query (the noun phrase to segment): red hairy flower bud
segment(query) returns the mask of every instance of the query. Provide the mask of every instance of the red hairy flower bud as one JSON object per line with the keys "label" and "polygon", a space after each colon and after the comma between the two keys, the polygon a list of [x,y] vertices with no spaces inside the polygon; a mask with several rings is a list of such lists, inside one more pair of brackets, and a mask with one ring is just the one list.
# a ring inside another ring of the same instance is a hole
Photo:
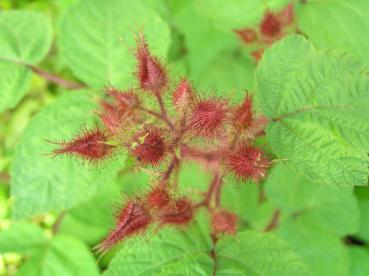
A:
{"label": "red hairy flower bud", "polygon": [[268,11],[269,12],[266,12],[260,25],[260,32],[265,36],[270,37],[274,37],[277,35],[281,32],[281,24],[278,18],[272,13]]}
{"label": "red hairy flower bud", "polygon": [[192,112],[190,126],[193,129],[198,132],[198,134],[205,136],[213,136],[216,132],[222,125],[226,118],[227,114],[227,107],[225,103],[220,101],[212,100],[205,100],[207,101],[202,101],[198,103],[193,107]]}
{"label": "red hairy flower bud", "polygon": [[249,44],[254,42],[256,41],[258,37],[257,32],[253,29],[249,28],[246,28],[242,29],[234,30],[234,31],[238,36],[245,44]]}
{"label": "red hairy flower bud", "polygon": [[103,125],[107,131],[113,134],[117,133],[124,119],[125,110],[122,110],[115,105],[109,103],[103,100],[100,104],[103,110],[102,112],[98,114],[100,118]]}
{"label": "red hairy flower bud", "polygon": [[261,150],[252,146],[244,144],[244,145],[239,146],[237,150],[228,154],[226,158],[226,163],[229,169],[234,172],[236,176],[240,179],[246,180],[250,178],[257,182],[264,178],[267,170],[271,165],[269,161]]}
{"label": "red hairy flower bud", "polygon": [[138,143],[135,147],[132,152],[137,159],[144,164],[148,164],[157,165],[164,157],[166,152],[166,148],[162,134],[159,129],[154,128],[139,135],[137,139],[137,143]]}
{"label": "red hairy flower bud", "polygon": [[238,218],[235,214],[225,210],[221,210],[213,213],[211,219],[212,228],[214,233],[217,234],[227,234],[232,235],[236,234],[237,228],[237,222]]}
{"label": "red hairy flower bud", "polygon": [[233,116],[233,122],[236,127],[240,129],[245,129],[249,128],[252,124],[254,119],[253,110],[252,96],[248,94],[245,98],[243,102],[236,110]]}
{"label": "red hairy flower bud", "polygon": [[156,208],[160,209],[169,204],[169,203],[171,199],[170,195],[164,185],[153,186],[152,188],[149,192],[146,197],[146,201],[149,207]]}
{"label": "red hairy flower bud", "polygon": [[175,225],[179,226],[188,224],[193,219],[194,215],[194,211],[192,206],[191,201],[185,198],[180,198],[182,199],[178,199],[165,207],[161,212],[160,215],[160,220],[163,225],[168,224]]}
{"label": "red hairy flower bud", "polygon": [[89,161],[96,161],[101,160],[107,157],[112,153],[114,146],[107,144],[107,136],[98,128],[94,128],[96,129],[89,130],[79,135],[75,138],[69,141],[57,143],[55,143],[61,146],[60,148],[53,150],[52,155],[66,154],[76,155],[74,156],[80,157]]}
{"label": "red hairy flower bud", "polygon": [[120,108],[129,109],[133,108],[133,107],[139,103],[138,98],[136,94],[131,90],[124,92],[112,87],[110,87],[106,89],[106,93],[113,98]]}
{"label": "red hairy flower bud", "polygon": [[166,72],[164,66],[160,63],[158,59],[151,54],[149,50],[143,34],[140,33],[136,39],[137,48],[135,54],[137,61],[137,68],[136,75],[142,89],[151,91],[157,93],[161,92],[167,85],[168,81]]}
{"label": "red hairy flower bud", "polygon": [[194,95],[193,89],[189,81],[183,78],[184,79],[181,79],[177,87],[174,91],[173,93],[173,97],[172,101],[174,106],[178,108],[183,108],[188,105],[189,101],[190,102]]}
{"label": "red hairy flower bud", "polygon": [[116,223],[115,227],[103,241],[98,247],[99,252],[105,252],[113,246],[117,244],[124,239],[145,232],[148,228],[152,222],[152,217],[149,211],[145,205],[141,202],[137,200],[129,200],[118,213],[116,219]]}
{"label": "red hairy flower bud", "polygon": [[112,134],[116,134],[119,130],[122,124],[126,118],[132,115],[132,111],[134,107],[138,104],[138,99],[136,95],[131,91],[126,92],[122,92],[115,88],[111,87],[106,88],[106,93],[114,99],[114,105],[106,101],[101,101],[100,106],[102,107],[102,111],[99,115],[102,122],[106,130],[108,130]]}

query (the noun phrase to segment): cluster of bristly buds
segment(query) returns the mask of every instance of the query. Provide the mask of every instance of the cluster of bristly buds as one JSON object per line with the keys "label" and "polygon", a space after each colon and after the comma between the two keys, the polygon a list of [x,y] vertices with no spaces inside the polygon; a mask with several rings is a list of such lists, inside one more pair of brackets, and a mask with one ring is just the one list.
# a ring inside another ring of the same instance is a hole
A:
{"label": "cluster of bristly buds", "polygon": [[[115,226],[98,248],[102,253],[124,239],[144,233],[151,227],[162,227],[170,225],[180,227],[188,225],[194,219],[197,208],[204,207],[210,211],[213,235],[232,234],[236,233],[237,216],[219,206],[219,193],[223,183],[222,178],[228,174],[232,174],[242,181],[251,179],[257,183],[264,178],[271,163],[261,148],[254,146],[254,140],[259,136],[264,134],[264,128],[267,122],[264,116],[255,113],[252,95],[246,93],[244,100],[239,104],[233,105],[226,99],[215,96],[201,97],[186,78],[181,78],[172,90],[165,66],[151,53],[143,35],[136,35],[136,46],[135,50],[137,86],[125,91],[112,87],[105,88],[106,97],[100,102],[100,108],[97,112],[101,123],[90,130],[86,130],[70,140],[56,143],[59,147],[52,152],[53,155],[67,154],[91,162],[101,162],[113,155],[123,151],[130,153],[136,161],[135,166],[155,168],[157,178],[148,192],[138,193],[134,198],[126,199],[117,212]],[[203,193],[204,197],[200,202],[194,202],[189,195],[179,195],[177,179],[174,175],[178,175],[181,163],[188,159],[194,160],[206,166],[210,173],[216,176],[210,184],[207,192]],[[146,97],[151,97],[156,102],[154,106],[148,106]],[[164,100],[167,91],[171,91],[171,100]]]}
{"label": "cluster of bristly buds", "polygon": [[247,45],[251,46],[252,49],[251,54],[255,60],[259,60],[261,58],[265,48],[269,46],[276,41],[280,39],[284,36],[290,33],[297,31],[296,27],[294,23],[294,8],[293,4],[288,4],[286,7],[278,12],[273,12],[269,10],[265,12],[263,17],[259,24],[259,26],[255,28],[251,27],[247,27],[239,29],[233,30],[243,42]]}
{"label": "cluster of bristly buds", "polygon": [[167,185],[155,185],[145,194],[141,197],[127,200],[122,207],[118,209],[116,216],[115,226],[101,244],[98,245],[97,249],[103,253],[124,239],[144,233],[151,227],[161,227],[169,225],[179,227],[184,226],[190,223],[194,217],[195,209],[190,199],[186,197],[176,197],[168,191]]}

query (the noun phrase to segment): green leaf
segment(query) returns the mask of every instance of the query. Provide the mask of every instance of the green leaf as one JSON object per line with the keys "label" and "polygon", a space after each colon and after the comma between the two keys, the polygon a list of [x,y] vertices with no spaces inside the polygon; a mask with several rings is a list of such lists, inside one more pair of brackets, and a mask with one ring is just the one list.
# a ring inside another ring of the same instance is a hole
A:
{"label": "green leaf", "polygon": [[88,201],[81,204],[71,209],[64,217],[60,225],[58,233],[70,235],[76,237],[90,245],[96,245],[108,232],[110,227],[114,224],[113,217],[114,208],[112,207],[118,202],[120,202],[120,191],[119,186],[126,186],[125,182],[119,182],[119,185],[117,181],[110,181],[104,183],[104,189],[102,190]]}
{"label": "green leaf", "polygon": [[228,237],[220,240],[216,247],[217,261],[217,267],[218,275],[304,275],[309,275],[307,268],[301,260],[291,249],[288,245],[275,235],[266,233],[261,233],[253,231],[244,231],[233,237]]}
{"label": "green leaf", "polygon": [[357,196],[359,205],[360,213],[360,225],[357,234],[359,237],[367,242],[369,242],[369,211],[368,213],[369,207],[369,192],[368,188],[364,187],[358,187],[355,191],[355,192]]}
{"label": "green leaf", "polygon": [[261,187],[251,181],[246,183],[244,182],[239,182],[233,177],[229,177],[224,179],[221,195],[221,206],[235,213],[239,216],[239,228],[250,227],[257,230],[262,230],[265,228],[273,214],[274,208],[269,201],[260,201],[261,193]]}
{"label": "green leaf", "polygon": [[23,222],[16,222],[11,224],[10,228],[0,232],[0,253],[17,253],[26,254],[27,258],[25,262],[20,267],[17,275],[33,276],[44,275],[64,275],[68,276],[71,275],[76,276],[81,275],[99,275],[96,262],[84,243],[74,238],[62,235],[58,235],[48,240],[40,227],[34,224]]}
{"label": "green leaf", "polygon": [[91,126],[91,120],[95,106],[91,99],[94,94],[88,91],[77,91],[72,94],[61,97],[38,113],[31,121],[26,130],[16,151],[11,170],[12,180],[11,193],[14,198],[13,218],[22,218],[53,210],[61,210],[72,207],[81,202],[88,200],[106,183],[115,179],[116,173],[123,164],[124,156],[119,155],[115,160],[111,159],[104,161],[103,166],[98,166],[83,165],[81,161],[68,157],[58,156],[54,158],[48,155],[56,146],[44,140],[47,139],[53,141],[67,140],[73,137],[80,130],[82,125]]}
{"label": "green leaf", "polygon": [[288,0],[275,0],[255,1],[233,0],[194,0],[193,2],[198,12],[214,21],[220,28],[231,29],[241,28],[252,25],[257,25],[258,22],[267,8],[274,10],[275,9],[279,9],[291,2]]}
{"label": "green leaf", "polygon": [[[213,60],[220,56],[223,51],[233,51],[237,48],[239,44],[236,36],[229,32],[224,32],[216,28],[211,21],[206,18],[202,17],[195,11],[191,1],[187,1],[182,3],[180,8],[174,12],[174,21],[178,30],[184,36],[184,46],[187,50],[186,57],[188,60],[189,69],[191,78],[200,79],[205,76]],[[192,24],[188,24],[189,20]]]}
{"label": "green leaf", "polygon": [[212,260],[209,254],[211,247],[211,242],[208,230],[204,227],[204,223],[200,224],[196,223],[189,228],[182,231],[171,229],[163,229],[148,241],[140,239],[132,240],[122,245],[122,249],[116,254],[104,276],[127,275],[133,276],[140,275],[211,275],[212,269]]}
{"label": "green leaf", "polygon": [[349,246],[349,253],[351,262],[350,269],[350,274],[348,275],[355,276],[364,276],[369,274],[369,256],[368,249],[355,246],[351,246],[350,248]]}
{"label": "green leaf", "polygon": [[301,256],[303,260],[308,266],[312,275],[317,276],[335,275],[340,276],[348,275],[349,264],[348,253],[342,242],[340,237],[331,232],[305,222],[305,217],[298,217],[294,219],[289,219],[280,225],[278,233],[292,248],[295,252]]}
{"label": "green leaf", "polygon": [[216,58],[210,62],[203,71],[194,77],[194,82],[202,95],[210,94],[211,95],[215,95],[229,99],[234,102],[240,102],[246,97],[246,90],[251,91],[254,86],[254,80],[253,78],[255,70],[255,66],[251,61],[240,57],[234,58],[232,54],[220,53],[220,57]]}
{"label": "green leaf", "polygon": [[281,159],[285,159],[299,171],[303,173],[312,181],[341,186],[366,185],[368,174],[368,162],[367,149],[369,145],[367,114],[369,107],[367,99],[369,95],[369,77],[358,62],[347,55],[337,51],[317,51],[312,44],[300,36],[293,35],[287,38],[271,47],[264,55],[258,67],[256,75],[256,93],[262,112],[270,118],[270,123],[267,129],[267,136],[270,144],[275,152]]}
{"label": "green leaf", "polygon": [[52,32],[50,20],[43,15],[35,12],[23,11],[2,11],[0,14],[0,102],[0,112],[6,109],[15,107],[24,95],[30,84],[31,71],[24,64],[36,64],[44,58],[50,49],[52,38]]}
{"label": "green leaf", "polygon": [[[132,241],[124,245],[113,260],[109,268],[104,274],[105,276],[124,275],[211,275],[217,275],[288,275],[307,275],[306,268],[297,255],[293,253],[287,245],[277,237],[271,234],[267,234],[250,231],[241,232],[237,236],[221,239],[214,248],[215,254],[211,255],[213,248],[210,237],[210,232],[206,225],[206,220],[202,220],[201,224],[197,223],[182,231],[171,229],[162,229],[157,236],[151,238],[149,242],[140,240]],[[213,258],[217,258],[215,264]]]}
{"label": "green leaf", "polygon": [[309,37],[317,46],[327,48],[336,48],[345,50],[356,56],[368,67],[369,65],[369,58],[367,52],[369,45],[369,41],[366,36],[369,32],[369,22],[367,18],[367,12],[369,9],[369,2],[366,0],[361,0],[349,1],[345,0],[323,1],[313,0],[306,4],[298,4],[296,10],[299,29]]}
{"label": "green leaf", "polygon": [[78,240],[68,236],[58,235],[51,239],[51,240],[44,248],[40,249],[37,253],[32,255],[20,268],[17,275],[26,276],[52,275],[69,276],[69,275],[78,276],[90,275],[92,276],[99,275],[99,271],[95,260],[84,243]]}
{"label": "green leaf", "polygon": [[278,207],[293,217],[300,216],[304,218],[304,222],[309,224],[316,225],[336,233],[339,235],[352,234],[358,230],[360,214],[356,198],[353,194],[352,188],[348,187],[337,187],[319,184],[309,181],[305,177],[286,166],[279,164],[271,171],[266,181],[265,186],[267,197]]}
{"label": "green leaf", "polygon": [[134,31],[142,27],[151,49],[153,53],[161,57],[165,57],[170,43],[170,33],[167,25],[154,10],[138,1],[122,0],[97,0],[95,1],[83,0],[70,7],[63,17],[60,23],[60,31],[59,44],[62,57],[74,73],[76,77],[92,87],[99,88],[111,84],[119,87],[125,85],[133,80],[133,70],[135,62],[134,56],[130,48],[134,48]]}
{"label": "green leaf", "polygon": [[16,222],[11,224],[9,228],[0,232],[0,253],[6,253],[10,252],[17,253],[29,253],[33,251],[38,249],[46,244],[47,240],[41,228],[33,224],[24,222]]}

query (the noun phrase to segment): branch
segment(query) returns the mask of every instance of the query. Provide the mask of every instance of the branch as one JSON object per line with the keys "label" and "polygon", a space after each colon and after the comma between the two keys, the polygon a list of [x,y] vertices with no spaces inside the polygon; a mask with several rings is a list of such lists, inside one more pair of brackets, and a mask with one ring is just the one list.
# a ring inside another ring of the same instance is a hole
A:
{"label": "branch", "polygon": [[264,231],[265,232],[271,231],[278,227],[279,223],[280,215],[280,210],[278,209],[276,209],[273,214],[269,222],[265,228]]}
{"label": "branch", "polygon": [[63,79],[58,76],[52,74],[40,68],[33,66],[34,65],[25,64],[25,66],[29,68],[35,73],[46,80],[52,83],[54,83],[63,87],[67,89],[73,90],[77,90],[86,87],[86,85],[68,80]]}
{"label": "branch", "polygon": [[178,164],[178,160],[176,156],[174,156],[168,168],[164,173],[160,182],[160,184],[163,184],[167,182],[174,169],[177,165]]}
{"label": "branch", "polygon": [[73,90],[80,89],[86,87],[84,84],[79,83],[68,80],[63,79],[60,77],[44,70],[40,68],[20,60],[10,59],[2,57],[1,56],[0,60],[16,64],[27,67],[31,70],[36,74],[48,81],[59,85],[65,88]]}
{"label": "branch", "polygon": [[174,130],[174,126],[172,124],[166,117],[159,113],[155,111],[149,109],[142,106],[137,106],[137,110],[138,109],[151,115],[165,122],[171,130]]}
{"label": "branch", "polygon": [[55,222],[52,227],[52,232],[54,235],[59,231],[60,225],[66,213],[65,211],[61,211],[58,216]]}

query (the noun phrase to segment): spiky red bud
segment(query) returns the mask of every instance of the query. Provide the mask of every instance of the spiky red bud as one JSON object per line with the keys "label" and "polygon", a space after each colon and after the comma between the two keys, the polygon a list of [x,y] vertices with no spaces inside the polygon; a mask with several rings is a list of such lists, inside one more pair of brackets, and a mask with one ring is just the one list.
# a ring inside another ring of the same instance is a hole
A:
{"label": "spiky red bud", "polygon": [[237,230],[237,223],[238,219],[237,215],[228,211],[224,210],[219,210],[221,211],[215,211],[212,215],[211,219],[211,223],[213,231],[216,235],[221,234],[227,234],[232,235],[236,234]]}
{"label": "spiky red bud", "polygon": [[237,108],[233,115],[233,120],[232,120],[235,126],[240,129],[245,129],[249,128],[252,124],[254,119],[253,109],[253,105],[252,96],[248,94],[245,98],[242,104],[239,106]]}
{"label": "spiky red bud", "polygon": [[268,11],[265,13],[260,25],[260,31],[262,34],[263,35],[267,37],[274,37],[281,33],[281,24],[277,16],[271,12],[269,11]]}
{"label": "spiky red bud", "polygon": [[99,252],[105,252],[118,243],[125,239],[133,236],[139,234],[144,233],[148,228],[152,222],[152,217],[148,209],[143,203],[138,200],[130,200],[121,208],[116,217],[116,224],[114,228],[103,241],[98,247]]}
{"label": "spiky red bud", "polygon": [[173,93],[173,97],[172,101],[174,106],[177,108],[183,108],[189,104],[189,103],[192,99],[194,95],[193,89],[190,82],[184,78],[180,80],[180,81]]}
{"label": "spiky red bud", "polygon": [[229,169],[234,172],[236,176],[240,179],[246,180],[250,178],[257,182],[264,178],[267,170],[271,164],[269,160],[261,150],[255,147],[245,144],[243,144],[234,151],[226,155],[226,163]]}
{"label": "spiky red bud", "polygon": [[65,154],[74,155],[82,158],[89,161],[96,161],[101,160],[107,157],[113,153],[114,146],[107,144],[108,139],[104,132],[97,128],[91,129],[93,130],[88,130],[69,141],[63,142],[51,142],[60,145],[60,148],[53,150],[52,154],[54,155]]}
{"label": "spiky red bud", "polygon": [[163,225],[168,224],[179,226],[182,226],[187,224],[192,221],[192,220],[194,216],[194,210],[192,204],[190,200],[186,198],[180,198],[168,205],[161,211],[160,216],[160,220]]}
{"label": "spiky red bud", "polygon": [[160,130],[156,128],[154,128],[139,134],[137,138],[137,144],[132,152],[135,157],[141,162],[145,164],[157,165],[164,157],[166,152],[166,148],[165,144],[164,139]]}
{"label": "spiky red bud", "polygon": [[123,91],[121,91],[113,87],[108,87],[107,89],[106,87],[106,92],[109,96],[113,98],[120,108],[131,109],[136,105],[137,105],[139,101],[137,96],[134,92],[133,90]]}
{"label": "spiky red bud", "polygon": [[258,39],[258,35],[256,31],[253,29],[249,28],[246,28],[242,29],[234,30],[234,31],[238,36],[245,44],[249,44],[254,42]]}
{"label": "spiky red bud", "polygon": [[148,46],[144,37],[142,33],[139,33],[136,39],[136,52],[135,54],[137,62],[137,66],[136,75],[142,89],[158,93],[162,92],[166,87],[168,83],[167,73],[163,65],[159,61],[159,60],[150,53]]}
{"label": "spiky red bud", "polygon": [[158,185],[153,187],[152,188],[149,192],[146,197],[146,201],[149,207],[156,208],[160,209],[168,205],[171,199],[171,197],[166,187],[162,185]]}
{"label": "spiky red bud", "polygon": [[225,102],[218,100],[207,100],[205,101],[201,101],[193,106],[191,116],[190,127],[194,130],[200,135],[207,136],[213,136],[216,132],[223,124],[227,116],[227,106]]}
{"label": "spiky red bud", "polygon": [[125,110],[122,111],[122,110],[115,105],[109,103],[105,101],[103,101],[99,104],[102,108],[102,112],[98,113],[99,116],[103,125],[107,131],[113,134],[117,133],[123,121],[123,116],[125,112]]}

